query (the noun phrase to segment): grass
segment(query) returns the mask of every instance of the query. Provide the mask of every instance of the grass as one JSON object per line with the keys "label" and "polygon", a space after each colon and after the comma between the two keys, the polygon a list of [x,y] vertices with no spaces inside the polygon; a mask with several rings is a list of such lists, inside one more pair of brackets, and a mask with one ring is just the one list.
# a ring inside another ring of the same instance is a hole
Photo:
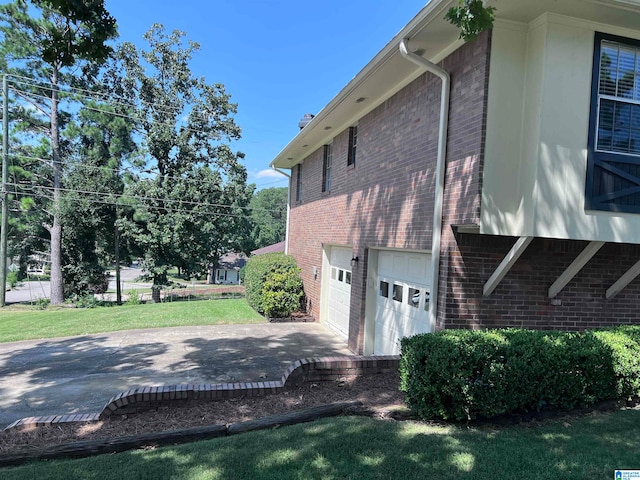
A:
{"label": "grass", "polygon": [[124,478],[205,480],[222,479],[417,479],[483,479],[516,478],[520,480],[573,479],[612,479],[615,469],[640,469],[640,437],[636,433],[640,418],[640,410],[624,410],[609,413],[553,422],[539,427],[518,426],[500,429],[429,425],[423,423],[382,421],[359,417],[344,417],[284,428],[148,451],[141,450],[78,460],[41,462],[0,471],[0,476],[17,480],[38,478],[99,480]]}
{"label": "grass", "polygon": [[23,340],[72,336],[135,329],[201,325],[256,323],[265,322],[264,318],[249,307],[245,299],[224,299],[215,300],[135,305],[126,305],[115,307],[102,307],[87,309],[78,309],[66,307],[50,307],[45,310],[35,310],[31,308],[9,308],[1,310],[0,321],[0,342],[9,342]]}

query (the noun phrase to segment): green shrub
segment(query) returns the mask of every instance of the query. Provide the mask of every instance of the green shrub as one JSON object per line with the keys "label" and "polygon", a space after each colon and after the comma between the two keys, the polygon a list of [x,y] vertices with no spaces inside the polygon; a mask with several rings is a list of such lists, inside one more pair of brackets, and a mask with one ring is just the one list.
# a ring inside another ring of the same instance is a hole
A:
{"label": "green shrub", "polygon": [[79,296],[75,299],[74,303],[77,308],[95,308],[99,306],[102,306],[102,302],[97,299],[93,294],[87,294],[85,295]]}
{"label": "green shrub", "polygon": [[10,289],[14,289],[17,286],[18,282],[18,271],[11,271],[7,273],[6,278],[6,283],[9,285]]}
{"label": "green shrub", "polygon": [[278,317],[287,316],[300,309],[300,305],[303,294],[303,288],[299,270],[293,258],[282,253],[271,253],[251,257],[247,262],[245,267],[244,278],[247,300],[250,306],[260,313],[270,317]]}
{"label": "green shrub", "polygon": [[128,296],[127,301],[123,303],[126,305],[138,305],[142,303],[142,301],[141,297],[135,289],[133,289],[128,292]]}
{"label": "green shrub", "polygon": [[543,409],[566,409],[591,405],[599,401],[618,398],[626,398],[640,394],[640,327],[620,327],[611,329],[578,333],[553,332],[513,329],[479,331],[461,330],[449,330],[402,339],[401,388],[409,405],[423,418],[466,420],[509,413],[535,411]]}

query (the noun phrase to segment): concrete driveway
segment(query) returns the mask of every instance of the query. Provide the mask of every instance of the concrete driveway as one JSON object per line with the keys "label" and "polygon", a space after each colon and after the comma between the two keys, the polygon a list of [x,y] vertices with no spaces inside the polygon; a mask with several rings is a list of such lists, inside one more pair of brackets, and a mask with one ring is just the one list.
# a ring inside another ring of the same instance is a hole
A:
{"label": "concrete driveway", "polygon": [[192,383],[212,383],[278,380],[292,361],[307,357],[351,354],[343,340],[323,325],[315,323],[267,323],[247,325],[230,325],[139,330],[54,339],[28,341],[0,344],[0,427],[4,426],[22,417],[99,412],[112,396],[122,391],[142,386],[153,386]]}

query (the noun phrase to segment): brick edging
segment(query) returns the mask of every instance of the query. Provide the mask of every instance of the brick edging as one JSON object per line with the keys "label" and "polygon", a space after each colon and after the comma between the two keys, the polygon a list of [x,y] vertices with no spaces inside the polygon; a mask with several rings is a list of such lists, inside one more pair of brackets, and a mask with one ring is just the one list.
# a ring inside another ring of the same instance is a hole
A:
{"label": "brick edging", "polygon": [[284,389],[299,385],[305,382],[334,381],[344,377],[359,376],[398,370],[400,356],[332,356],[300,359],[294,362],[287,368],[280,381],[227,383],[217,384],[188,384],[146,387],[140,387],[122,392],[114,396],[99,413],[30,417],[20,419],[7,426],[4,430],[31,428],[66,423],[91,423],[103,420],[113,415],[131,414],[151,410],[163,406],[177,407],[241,397],[256,397],[270,394],[281,393]]}

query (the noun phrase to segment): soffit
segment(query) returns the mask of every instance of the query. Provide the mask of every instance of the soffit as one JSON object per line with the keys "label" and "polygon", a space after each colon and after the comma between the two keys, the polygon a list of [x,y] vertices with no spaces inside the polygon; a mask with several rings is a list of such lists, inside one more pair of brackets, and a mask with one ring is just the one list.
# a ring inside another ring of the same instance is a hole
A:
{"label": "soffit", "polygon": [[[332,141],[333,137],[346,129],[423,73],[422,69],[402,57],[399,51],[401,39],[410,38],[409,48],[432,62],[437,63],[461,45],[459,30],[443,18],[447,10],[457,4],[457,0],[432,0],[333,98],[302,131],[298,133],[271,162],[271,166],[290,169],[323,145]],[[521,23],[526,25],[548,12],[637,30],[640,23],[640,0],[488,0],[488,4],[496,8],[496,18]]]}

